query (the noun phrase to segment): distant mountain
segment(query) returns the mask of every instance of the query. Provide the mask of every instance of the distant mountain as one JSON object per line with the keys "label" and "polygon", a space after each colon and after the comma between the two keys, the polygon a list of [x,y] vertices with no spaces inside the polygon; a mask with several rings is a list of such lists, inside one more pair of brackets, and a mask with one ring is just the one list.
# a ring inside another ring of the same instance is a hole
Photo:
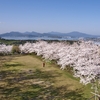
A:
{"label": "distant mountain", "polygon": [[37,37],[41,39],[42,38],[43,39],[44,37],[44,39],[48,37],[49,38],[53,38],[57,39],[58,37],[58,39],[63,38],[68,39],[69,37],[72,38],[78,38],[76,39],[81,38],[95,38],[100,37],[100,36],[92,35],[88,34],[75,31],[68,33],[52,32],[54,31],[46,33],[40,33],[36,32],[32,31],[34,32],[23,32],[25,33],[17,32],[12,32],[1,34],[0,35],[1,38],[7,38],[5,39],[11,38],[9,39],[14,39],[21,38],[19,39],[23,38],[23,39],[27,38],[31,39],[30,38],[32,39],[37,38]]}
{"label": "distant mountain", "polygon": [[48,36],[52,36],[63,37],[64,38],[65,37],[78,38],[95,38],[100,37],[100,36],[94,35],[92,35],[88,34],[75,31],[67,33],[53,32],[43,33]]}
{"label": "distant mountain", "polygon": [[42,36],[42,34],[37,32],[31,31],[33,32],[24,32],[23,35],[30,36],[28,37],[33,36],[37,37]]}
{"label": "distant mountain", "polygon": [[0,34],[0,37],[18,37],[18,36],[22,37],[24,35],[22,33],[18,32],[12,32],[8,33]]}
{"label": "distant mountain", "polygon": [[67,36],[74,37],[91,37],[93,36],[88,34],[75,31],[73,32],[67,33]]}
{"label": "distant mountain", "polygon": [[100,37],[100,35],[93,35],[84,33],[73,31],[75,32],[71,32],[66,35],[69,36],[73,38],[75,37],[80,38],[88,39],[92,39]]}
{"label": "distant mountain", "polygon": [[41,36],[41,33],[33,32],[26,32],[22,33],[18,32],[10,32],[8,33],[0,34],[0,37],[36,37]]}
{"label": "distant mountain", "polygon": [[63,34],[64,33],[56,32],[55,32],[51,31],[53,32],[43,33],[42,36],[45,36],[55,38],[61,38]]}

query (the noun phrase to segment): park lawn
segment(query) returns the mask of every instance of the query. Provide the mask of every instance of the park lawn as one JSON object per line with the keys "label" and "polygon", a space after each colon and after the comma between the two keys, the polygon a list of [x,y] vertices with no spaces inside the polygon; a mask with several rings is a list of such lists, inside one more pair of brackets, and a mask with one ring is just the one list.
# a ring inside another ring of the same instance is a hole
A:
{"label": "park lawn", "polygon": [[6,56],[0,57],[0,64],[1,62],[0,71],[0,100],[86,100],[92,96],[91,92],[90,85],[87,85],[85,86],[79,83],[79,79],[73,77],[70,73],[65,70],[60,70],[60,69],[55,63],[51,62],[46,62],[46,64],[44,68],[42,64],[43,64],[42,59],[34,55],[17,55],[15,56]]}

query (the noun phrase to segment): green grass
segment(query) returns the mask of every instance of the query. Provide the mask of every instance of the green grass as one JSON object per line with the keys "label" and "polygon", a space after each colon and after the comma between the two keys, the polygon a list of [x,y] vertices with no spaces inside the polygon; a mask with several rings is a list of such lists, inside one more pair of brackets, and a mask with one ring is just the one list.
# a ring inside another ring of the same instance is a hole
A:
{"label": "green grass", "polygon": [[44,68],[42,65],[42,60],[41,58],[34,55],[17,55],[15,56],[4,56],[0,57],[0,96],[0,100],[86,100],[92,96],[91,92],[90,85],[87,85],[85,86],[79,83],[79,79],[78,79],[74,77],[68,72],[65,70],[60,70],[60,68],[55,64],[51,62],[51,63],[46,62],[46,66]]}
{"label": "green grass", "polygon": [[[37,41],[38,40],[17,40],[9,39],[11,40],[7,39],[1,39],[0,37],[0,44],[12,45],[16,45],[23,44],[27,42],[33,43]],[[69,40],[65,40],[67,41],[63,40],[62,41],[56,40],[42,40],[48,42],[48,43],[57,42],[66,42],[70,44],[74,44],[72,43],[76,42],[78,41]]]}
{"label": "green grass", "polygon": [[15,40],[11,39],[13,40],[9,39],[11,40],[7,39],[1,39],[0,37],[0,44],[12,45],[16,45],[23,44],[27,42],[36,42],[36,40]]}

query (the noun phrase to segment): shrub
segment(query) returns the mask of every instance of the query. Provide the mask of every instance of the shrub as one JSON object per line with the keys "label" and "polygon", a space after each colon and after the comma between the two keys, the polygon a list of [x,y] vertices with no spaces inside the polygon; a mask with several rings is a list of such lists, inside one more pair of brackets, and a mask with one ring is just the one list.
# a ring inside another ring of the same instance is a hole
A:
{"label": "shrub", "polygon": [[15,45],[13,45],[12,52],[13,54],[17,54],[15,53],[19,54],[20,53],[20,49],[19,46]]}

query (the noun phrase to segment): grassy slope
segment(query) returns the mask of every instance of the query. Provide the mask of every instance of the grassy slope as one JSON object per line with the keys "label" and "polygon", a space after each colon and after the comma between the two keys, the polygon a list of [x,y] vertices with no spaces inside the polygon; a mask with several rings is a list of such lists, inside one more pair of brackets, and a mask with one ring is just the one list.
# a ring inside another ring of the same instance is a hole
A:
{"label": "grassy slope", "polygon": [[4,65],[0,67],[0,77],[1,75],[0,82],[0,100],[88,100],[85,98],[89,98],[91,96],[90,91],[90,87],[89,85],[85,86],[79,83],[79,80],[75,78],[64,70],[65,71],[60,70],[55,64],[46,63],[46,65],[44,68],[42,65],[42,60],[35,56],[28,55],[24,56],[12,57],[0,58],[1,64],[3,60],[2,59],[7,59],[5,60],[6,62],[8,58],[12,60],[10,61],[9,59]]}

